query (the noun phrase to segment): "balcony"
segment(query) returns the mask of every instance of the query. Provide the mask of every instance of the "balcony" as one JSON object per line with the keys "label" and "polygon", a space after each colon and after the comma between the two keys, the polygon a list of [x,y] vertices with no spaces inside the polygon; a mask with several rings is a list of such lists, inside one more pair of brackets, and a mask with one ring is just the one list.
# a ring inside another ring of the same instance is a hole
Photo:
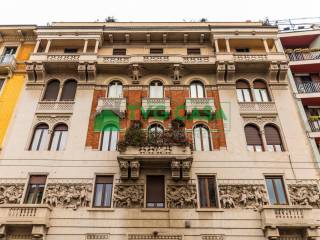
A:
{"label": "balcony", "polygon": [[0,206],[0,237],[5,237],[6,233],[6,226],[12,226],[21,225],[25,226],[27,225],[32,226],[32,230],[31,235],[36,238],[41,238],[45,236],[47,228],[50,226],[49,221],[50,214],[52,209],[47,205],[41,205],[43,204],[35,205],[27,204],[17,205],[19,204],[13,205],[9,205],[5,204]]}
{"label": "balcony", "polygon": [[71,114],[73,113],[74,103],[73,101],[42,101],[38,103],[38,105],[36,111],[37,114]]}
{"label": "balcony", "polygon": [[282,53],[281,52],[257,53],[252,52],[246,53],[238,53],[219,52],[221,53],[217,53],[217,61],[222,62],[226,62],[247,63],[262,63],[281,62],[287,62],[286,56]]}
{"label": "balcony", "polygon": [[186,110],[187,114],[191,114],[194,112],[198,112],[201,114],[207,115],[211,115],[213,114],[215,110],[214,99],[212,98],[190,98],[186,99]]}
{"label": "balcony", "polygon": [[296,96],[298,98],[315,98],[320,97],[320,82],[310,81],[308,82],[296,82],[297,89],[298,93]]}
{"label": "balcony", "polygon": [[11,74],[16,68],[16,61],[14,55],[4,55],[0,56],[0,73],[3,74]]}
{"label": "balcony", "polygon": [[320,59],[320,49],[313,49],[308,48],[304,49],[295,49],[293,50],[289,49],[286,51],[287,57],[288,57],[290,61],[297,61],[314,60],[319,61]]}
{"label": "balcony", "polygon": [[104,97],[98,99],[98,104],[96,110],[96,111],[98,114],[102,112],[104,110],[109,110],[113,112],[119,116],[121,118],[123,118],[125,115],[126,110],[127,106],[127,102],[125,98],[104,98]]}
{"label": "balcony", "polygon": [[310,237],[311,240],[315,236],[317,227],[319,225],[316,220],[316,214],[312,208],[308,206],[292,206],[286,205],[288,206],[279,205],[281,206],[268,206],[264,207],[260,210],[262,221],[262,227],[265,231],[265,234],[268,239],[273,239],[273,238],[277,239],[279,236],[279,228],[298,228],[306,230],[306,237]]}
{"label": "balcony", "polygon": [[146,117],[150,115],[162,117],[168,117],[169,114],[171,109],[170,106],[170,99],[168,98],[143,98],[142,101],[142,110],[143,110],[142,114]]}
{"label": "balcony", "polygon": [[30,57],[29,61],[40,63],[38,62],[57,63],[69,63],[88,62],[94,62],[98,59],[97,58],[96,54],[92,53],[73,54],[65,53],[33,53]]}
{"label": "balcony", "polygon": [[276,115],[277,113],[277,111],[276,106],[274,102],[239,102],[239,106],[240,114],[243,115]]}

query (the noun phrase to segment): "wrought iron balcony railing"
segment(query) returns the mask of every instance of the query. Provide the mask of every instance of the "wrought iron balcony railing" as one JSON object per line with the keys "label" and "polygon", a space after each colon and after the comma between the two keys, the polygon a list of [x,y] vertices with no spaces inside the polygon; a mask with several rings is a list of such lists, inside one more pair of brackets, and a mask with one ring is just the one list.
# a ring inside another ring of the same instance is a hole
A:
{"label": "wrought iron balcony railing", "polygon": [[315,93],[320,92],[320,82],[306,82],[304,83],[296,83],[297,87],[298,93]]}
{"label": "wrought iron balcony railing", "polygon": [[320,49],[312,49],[306,48],[308,49],[301,49],[287,50],[287,55],[290,61],[295,61],[312,60],[320,60]]}

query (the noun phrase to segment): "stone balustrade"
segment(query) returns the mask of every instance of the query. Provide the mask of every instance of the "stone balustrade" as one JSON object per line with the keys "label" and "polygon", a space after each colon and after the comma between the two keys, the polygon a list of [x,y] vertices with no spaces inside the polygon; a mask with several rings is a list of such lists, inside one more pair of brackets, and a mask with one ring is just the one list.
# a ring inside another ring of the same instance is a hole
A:
{"label": "stone balustrade", "polygon": [[41,101],[40,103],[39,101],[36,111],[36,113],[55,113],[72,114],[73,112],[74,105],[74,101]]}
{"label": "stone balustrade", "polygon": [[109,110],[117,114],[118,116],[123,117],[126,111],[127,106],[127,102],[125,98],[107,98],[103,97],[98,99],[98,104],[96,110],[97,113],[99,113],[104,110]]}
{"label": "stone balustrade", "polygon": [[257,114],[261,115],[266,114],[277,114],[277,111],[276,106],[274,102],[239,102],[239,104],[240,114],[244,114],[242,115],[249,114]]}
{"label": "stone balustrade", "polygon": [[189,98],[187,99],[186,100],[186,111],[189,115],[190,114],[194,111],[205,111],[210,112],[211,115],[215,110],[214,99],[212,98]]}

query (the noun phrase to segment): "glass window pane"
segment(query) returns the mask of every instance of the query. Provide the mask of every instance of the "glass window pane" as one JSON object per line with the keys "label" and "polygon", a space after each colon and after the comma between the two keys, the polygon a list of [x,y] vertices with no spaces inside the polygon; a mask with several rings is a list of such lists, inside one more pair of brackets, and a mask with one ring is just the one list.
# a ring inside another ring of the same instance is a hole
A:
{"label": "glass window pane", "polygon": [[267,145],[268,151],[273,152],[274,152],[274,146],[272,145]]}
{"label": "glass window pane", "polygon": [[242,89],[238,89],[236,90],[237,92],[237,97],[239,102],[244,102],[244,98],[242,93]]}
{"label": "glass window pane", "polygon": [[201,129],[202,131],[202,137],[203,147],[203,151],[209,151],[211,150],[210,145],[210,138],[209,133],[207,129],[202,127]]}
{"label": "glass window pane", "polygon": [[65,150],[65,148],[68,136],[68,131],[62,131],[61,134],[60,142],[60,146],[58,150]]}
{"label": "glass window pane", "polygon": [[261,97],[263,102],[268,102],[269,100],[268,96],[267,91],[266,89],[260,89],[260,91]]}
{"label": "glass window pane", "polygon": [[42,129],[36,129],[34,134],[32,143],[31,150],[38,150],[38,147],[40,139],[42,133]]}
{"label": "glass window pane", "polygon": [[51,150],[57,151],[59,149],[57,149],[59,145],[59,141],[61,133],[60,131],[54,131],[51,145]]}
{"label": "glass window pane", "polygon": [[242,90],[244,97],[244,101],[247,102],[251,102],[250,90],[248,89],[242,89]]}
{"label": "glass window pane", "polygon": [[197,127],[194,130],[194,138],[195,150],[197,151],[201,151],[201,136],[200,129],[201,128]]}
{"label": "glass window pane", "polygon": [[39,204],[43,201],[42,200],[44,189],[45,186],[43,185],[38,185],[38,187],[36,197],[35,203],[38,204]]}
{"label": "glass window pane", "polygon": [[123,90],[122,85],[118,84],[120,85],[117,85],[116,99],[117,98],[122,98],[123,94],[122,96],[123,92]]}
{"label": "glass window pane", "polygon": [[247,145],[247,150],[252,152],[256,151],[254,149],[254,146],[252,145]]}
{"label": "glass window pane", "polygon": [[38,146],[38,150],[46,150],[48,146],[48,129],[42,129],[42,137]]}
{"label": "glass window pane", "polygon": [[197,98],[197,92],[196,85],[195,84],[191,84],[190,88],[190,92],[191,98]]}
{"label": "glass window pane", "polygon": [[282,150],[282,149],[281,145],[276,145],[274,146],[277,152],[281,152]]}
{"label": "glass window pane", "polygon": [[255,145],[255,148],[256,152],[262,152],[262,146],[260,145]]}
{"label": "glass window pane", "polygon": [[102,142],[102,148],[100,148],[104,151],[108,151],[109,149],[109,145],[110,135],[112,131],[109,129],[105,129],[103,133]]}
{"label": "glass window pane", "polygon": [[117,87],[116,85],[111,85],[109,86],[108,97],[111,98],[115,98],[116,97]]}
{"label": "glass window pane", "polygon": [[279,203],[280,204],[285,204],[287,203],[284,187],[281,179],[277,178],[279,179],[274,179],[274,181],[277,192]]}
{"label": "glass window pane", "polygon": [[215,179],[213,177],[209,177],[211,178],[208,178],[208,190],[210,202],[210,206],[213,207],[217,207],[216,204],[216,200],[215,183]]}
{"label": "glass window pane", "polygon": [[114,130],[110,132],[111,136],[110,141],[110,151],[116,151],[117,149],[118,135],[118,131]]}
{"label": "glass window pane", "polygon": [[266,179],[266,183],[269,196],[270,203],[274,205],[275,204],[277,204],[277,201],[275,193],[273,186],[272,179]]}
{"label": "glass window pane", "polygon": [[206,196],[205,181],[205,179],[203,178],[199,178],[199,186],[200,202],[200,207],[208,207],[208,204]]}
{"label": "glass window pane", "polygon": [[199,83],[197,85],[197,97],[200,98],[204,98],[204,92],[203,85]]}
{"label": "glass window pane", "polygon": [[48,129],[36,129],[34,135],[32,143],[31,150],[35,150],[36,151],[41,150],[45,150],[47,147],[48,133]]}
{"label": "glass window pane", "polygon": [[255,101],[258,102],[262,102],[261,94],[260,93],[260,89],[254,89]]}
{"label": "glass window pane", "polygon": [[112,184],[105,184],[105,190],[104,205],[106,207],[111,207],[112,191]]}
{"label": "glass window pane", "polygon": [[94,199],[94,206],[101,206],[102,196],[103,188],[103,184],[96,184],[95,194]]}
{"label": "glass window pane", "polygon": [[29,191],[27,196],[26,203],[32,204],[33,202],[34,197],[35,199],[36,189],[37,185],[30,185],[29,187]]}

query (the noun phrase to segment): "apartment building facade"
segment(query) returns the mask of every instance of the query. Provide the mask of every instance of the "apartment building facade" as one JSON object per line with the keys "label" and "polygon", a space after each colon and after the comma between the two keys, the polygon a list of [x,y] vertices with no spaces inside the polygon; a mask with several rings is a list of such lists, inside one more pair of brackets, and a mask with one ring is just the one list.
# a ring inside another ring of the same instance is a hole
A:
{"label": "apartment building facade", "polygon": [[36,26],[25,26],[1,26],[0,29],[0,97],[0,153],[11,120],[15,109],[15,107],[25,83],[26,75],[24,61],[28,59],[33,50],[36,37],[34,33]]}
{"label": "apartment building facade", "polygon": [[320,196],[319,174],[288,80],[288,62],[277,34],[278,28],[253,22],[241,23],[54,23],[50,26],[38,27],[35,32],[37,36],[34,52],[26,62],[27,83],[20,100],[2,154],[0,169],[0,236],[4,239],[182,239],[296,239],[318,239]]}
{"label": "apartment building facade", "polygon": [[319,95],[318,97],[319,89],[318,87],[319,83],[319,77],[320,67],[319,63],[320,55],[320,29],[318,25],[315,24],[311,27],[305,27],[298,29],[293,29],[289,28],[285,31],[282,31],[279,35],[284,49],[290,62],[289,61],[290,69],[290,79],[295,98],[300,109],[302,117],[309,140],[314,152],[314,155],[318,162],[320,161],[319,146],[319,132],[320,130],[318,125],[319,113]]}

